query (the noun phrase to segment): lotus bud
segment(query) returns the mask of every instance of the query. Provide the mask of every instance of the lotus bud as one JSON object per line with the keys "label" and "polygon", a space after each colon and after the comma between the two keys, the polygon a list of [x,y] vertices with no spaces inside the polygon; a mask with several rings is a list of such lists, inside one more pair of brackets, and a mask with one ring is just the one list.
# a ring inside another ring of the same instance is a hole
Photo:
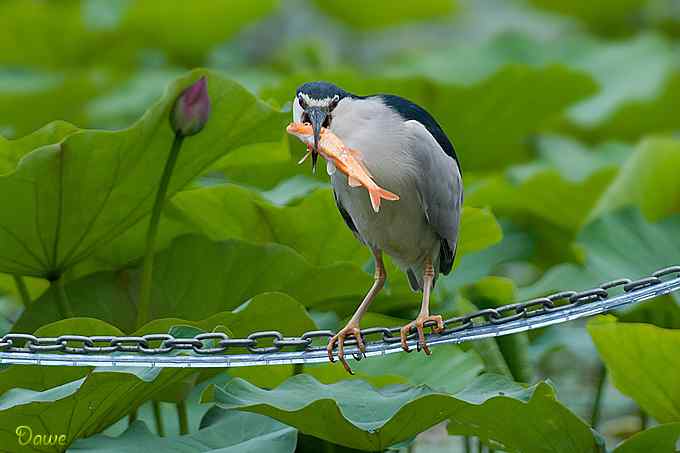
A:
{"label": "lotus bud", "polygon": [[207,122],[211,109],[211,105],[210,98],[207,91],[207,82],[204,76],[183,91],[176,101],[170,116],[170,120],[172,128],[177,134],[185,137],[194,135],[201,131]]}

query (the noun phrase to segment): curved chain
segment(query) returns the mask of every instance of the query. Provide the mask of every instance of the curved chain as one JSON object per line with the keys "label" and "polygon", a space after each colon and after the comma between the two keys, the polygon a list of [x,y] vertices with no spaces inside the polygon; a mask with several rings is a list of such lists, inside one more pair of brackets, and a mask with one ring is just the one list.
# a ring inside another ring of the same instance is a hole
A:
{"label": "curved chain", "polygon": [[[326,344],[334,333],[329,330],[308,331],[299,337],[286,337],[278,331],[255,332],[244,338],[230,338],[227,334],[219,332],[202,333],[191,338],[177,338],[165,333],[140,336],[98,336],[64,335],[57,337],[37,337],[31,334],[9,333],[0,338],[0,364],[92,366],[191,367],[226,367],[327,362]],[[564,291],[524,302],[484,309],[445,320],[445,331],[427,336],[427,343],[432,346],[449,343],[456,343],[516,333],[603,313],[672,292],[680,290],[680,266],[671,266],[657,271],[647,277],[636,280],[620,279],[605,282],[594,288],[582,291]],[[373,327],[360,330],[366,346],[366,356],[382,355],[402,351],[399,336],[400,327]],[[355,340],[348,340],[346,352],[360,360]],[[409,345],[416,346],[415,333],[409,336]]]}

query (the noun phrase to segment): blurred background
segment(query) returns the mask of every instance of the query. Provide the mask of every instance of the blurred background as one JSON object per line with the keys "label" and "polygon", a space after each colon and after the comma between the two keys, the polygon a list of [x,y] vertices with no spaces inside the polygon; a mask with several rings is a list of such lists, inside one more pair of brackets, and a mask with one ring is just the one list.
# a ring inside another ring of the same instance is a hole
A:
{"label": "blurred background", "polygon": [[[161,94],[166,84],[193,67],[209,67],[223,72],[275,107],[288,110],[297,84],[324,78],[358,94],[382,92],[400,94],[428,108],[452,139],[462,164],[468,206],[489,208],[501,225],[504,237],[495,246],[462,258],[453,274],[438,285],[438,311],[455,312],[512,302],[563,289],[581,289],[619,276],[638,277],[664,265],[677,264],[680,202],[680,113],[680,0],[428,0],[395,2],[388,0],[212,0],[207,2],[110,0],[3,0],[0,4],[0,135],[17,139],[58,118],[82,127],[112,129],[130,126]],[[511,366],[515,379],[529,381],[548,376],[557,386],[560,399],[613,442],[641,429],[650,420],[609,384],[588,333],[577,323],[522,337],[526,353],[522,367]],[[266,152],[227,158],[196,181],[193,187],[233,182],[257,191],[274,204],[295,205],[316,188],[328,186],[325,173],[314,177],[307,166],[295,166],[303,147],[281,135],[280,147]],[[679,327],[678,302],[669,296],[625,314],[631,320],[643,320],[667,327]],[[346,305],[313,312],[317,324],[333,328],[355,307]],[[434,429],[418,438],[416,451],[449,451],[444,435]],[[7,331],[20,310],[9,280],[1,305]],[[412,305],[392,304],[382,311],[378,302],[374,307],[388,315],[407,318]]]}

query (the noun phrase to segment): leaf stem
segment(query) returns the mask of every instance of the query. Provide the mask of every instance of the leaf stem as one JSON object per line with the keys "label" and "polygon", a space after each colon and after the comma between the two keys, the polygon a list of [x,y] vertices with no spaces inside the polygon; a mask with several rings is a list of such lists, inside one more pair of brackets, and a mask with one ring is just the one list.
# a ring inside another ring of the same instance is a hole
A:
{"label": "leaf stem", "polygon": [[643,431],[647,429],[649,424],[649,416],[640,406],[639,410],[640,424],[640,431]]}
{"label": "leaf stem", "polygon": [[137,420],[138,416],[138,410],[139,409],[135,408],[128,414],[128,425],[131,425]]}
{"label": "leaf stem", "polygon": [[471,437],[469,436],[464,436],[463,438],[464,452],[467,453],[472,453]]}
{"label": "leaf stem", "polygon": [[188,424],[188,420],[186,402],[183,400],[177,403],[176,402],[176,407],[178,416],[179,426],[179,435],[185,435],[189,434]]}
{"label": "leaf stem", "polygon": [[161,411],[160,402],[156,400],[152,400],[152,406],[153,414],[156,426],[157,433],[159,437],[164,437],[165,433],[162,415]]}
{"label": "leaf stem", "polygon": [[591,412],[591,418],[590,423],[593,429],[597,429],[599,422],[603,397],[607,374],[607,370],[604,364],[600,363],[599,366],[598,371],[596,391]]}
{"label": "leaf stem", "polygon": [[68,298],[65,288],[64,279],[63,274],[56,280],[51,282],[56,285],[56,297],[61,317],[65,319],[73,317],[73,311]]}
{"label": "leaf stem", "polygon": [[31,304],[32,300],[24,279],[21,275],[13,274],[14,281],[16,286],[24,306],[24,307],[28,308]]}
{"label": "leaf stem", "polygon": [[144,258],[138,309],[138,327],[140,327],[150,320],[150,308],[151,290],[154,256],[154,252],[160,217],[165,201],[170,179],[176,163],[184,138],[181,134],[176,134],[167,160],[161,178],[153,207],[146,239],[146,249]]}

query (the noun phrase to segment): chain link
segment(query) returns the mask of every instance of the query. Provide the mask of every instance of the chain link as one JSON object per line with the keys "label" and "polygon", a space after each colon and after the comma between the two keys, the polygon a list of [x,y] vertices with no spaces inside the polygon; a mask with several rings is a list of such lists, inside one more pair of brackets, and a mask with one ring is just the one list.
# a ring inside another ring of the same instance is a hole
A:
{"label": "chain link", "polygon": [[[230,338],[226,333],[218,332],[202,333],[191,338],[177,338],[169,334],[149,334],[142,336],[98,336],[64,335],[57,337],[43,337],[22,333],[10,333],[0,337],[0,353],[42,353],[46,352],[72,354],[128,353],[144,355],[160,355],[180,351],[190,351],[199,355],[222,355],[235,350],[241,353],[247,351],[254,354],[270,354],[284,351],[317,351],[325,349],[328,341],[335,334],[329,330],[314,330],[305,333],[298,337],[287,337],[279,331],[254,332],[245,338]],[[445,330],[437,334],[431,334],[431,338],[456,333],[464,332],[486,326],[500,326],[520,320],[568,310],[613,298],[613,293],[630,293],[650,288],[680,277],[680,266],[672,266],[658,270],[651,275],[634,281],[624,278],[604,282],[596,287],[582,291],[564,291],[518,303],[514,303],[494,308],[487,308],[444,320]],[[400,342],[400,327],[373,327],[360,330],[365,344],[392,344]],[[356,344],[356,340],[350,338],[344,344],[349,347]],[[411,333],[407,339],[414,339],[417,333]],[[434,326],[434,322],[424,324],[430,328]]]}

